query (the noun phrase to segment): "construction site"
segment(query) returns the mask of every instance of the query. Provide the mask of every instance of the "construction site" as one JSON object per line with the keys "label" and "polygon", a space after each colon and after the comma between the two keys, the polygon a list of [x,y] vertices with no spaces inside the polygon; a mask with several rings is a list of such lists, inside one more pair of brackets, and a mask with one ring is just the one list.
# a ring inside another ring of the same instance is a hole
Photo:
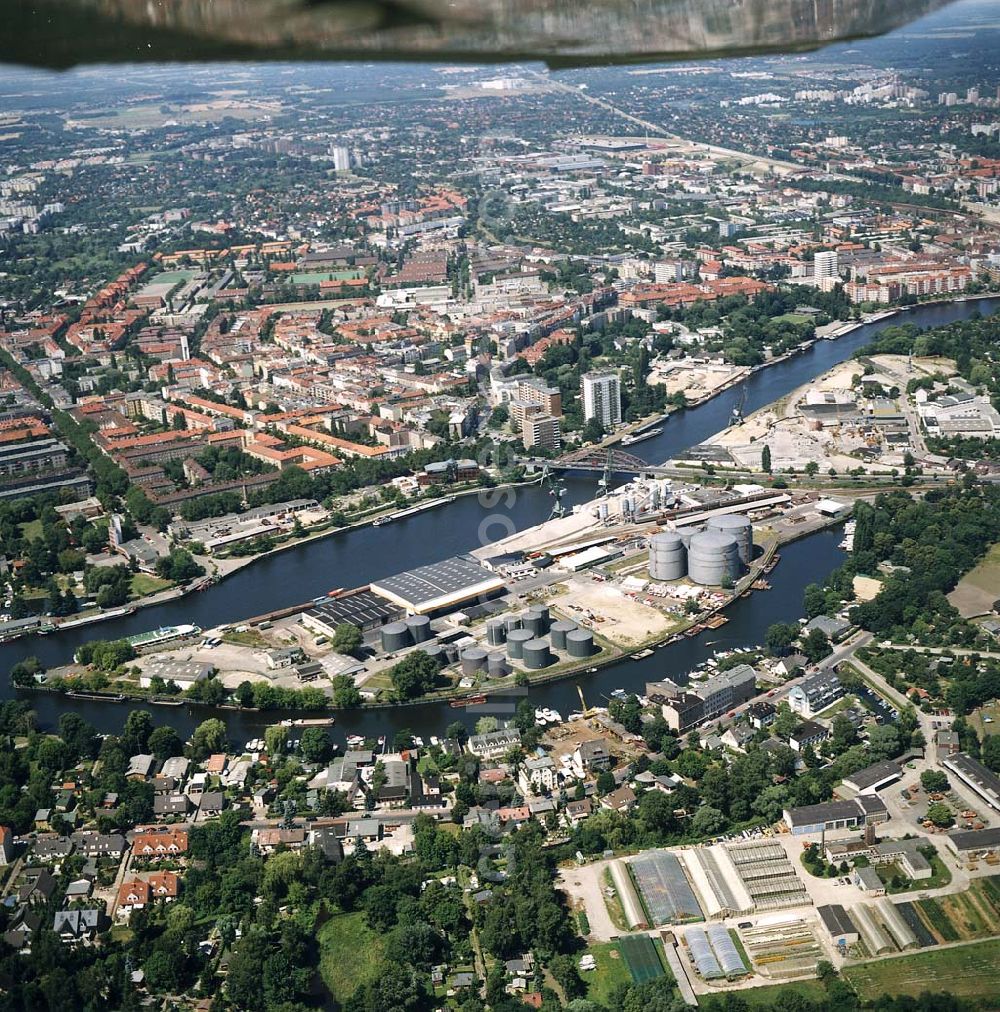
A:
{"label": "construction site", "polygon": [[823,474],[832,469],[840,474],[857,469],[872,474],[901,470],[909,453],[927,469],[942,464],[928,455],[917,405],[906,389],[913,379],[950,376],[955,364],[937,359],[911,359],[904,356],[882,355],[843,363],[781,399],[753,413],[690,451],[691,457],[748,470],[761,470],[764,447],[768,448],[771,470],[776,473],[790,468],[800,472],[813,463]]}

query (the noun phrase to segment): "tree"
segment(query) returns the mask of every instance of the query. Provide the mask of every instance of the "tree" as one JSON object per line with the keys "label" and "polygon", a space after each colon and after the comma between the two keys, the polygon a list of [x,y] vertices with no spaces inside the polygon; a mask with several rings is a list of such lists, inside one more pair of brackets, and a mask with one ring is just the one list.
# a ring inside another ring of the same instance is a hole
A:
{"label": "tree", "polygon": [[330,756],[332,743],[329,735],[325,728],[319,727],[306,727],[302,732],[300,739],[300,750],[304,759],[311,763],[317,763],[325,761]]}
{"label": "tree", "polygon": [[923,771],[920,777],[921,785],[926,792],[930,793],[942,793],[948,791],[950,787],[948,776],[943,771],[927,769]]}
{"label": "tree", "polygon": [[128,715],[125,721],[121,737],[123,747],[128,753],[133,754],[145,753],[153,728],[153,722],[151,714],[144,710],[133,710]]}
{"label": "tree", "polygon": [[723,830],[726,824],[726,819],[723,813],[719,810],[710,806],[701,806],[691,820],[691,831],[698,836],[714,836]]}
{"label": "tree", "polygon": [[192,758],[199,760],[213,753],[224,751],[226,744],[226,728],[224,723],[216,718],[211,718],[199,724],[192,735],[190,747]]}
{"label": "tree", "polygon": [[765,634],[765,647],[770,655],[776,657],[786,656],[791,650],[792,646],[798,638],[800,630],[798,625],[794,623],[783,623],[779,622],[769,626]]}
{"label": "tree", "polygon": [[927,818],[936,826],[940,828],[946,828],[952,825],[954,820],[952,813],[949,807],[942,803],[938,802],[930,805],[927,811]]}
{"label": "tree", "polygon": [[613,774],[607,770],[601,770],[598,774],[596,780],[596,785],[598,792],[602,795],[606,795],[615,789],[615,780]]}
{"label": "tree", "polygon": [[278,756],[284,753],[287,745],[288,737],[288,732],[281,724],[267,726],[265,730],[265,744],[267,752],[272,757]]}
{"label": "tree", "polygon": [[361,631],[355,625],[348,623],[340,623],[336,627],[332,641],[332,647],[338,653],[355,656],[363,644],[363,637]]}
{"label": "tree", "polygon": [[349,675],[336,675],[331,680],[333,705],[338,708],[352,708],[361,705],[362,699],[361,693]]}
{"label": "tree", "polygon": [[778,706],[775,720],[772,726],[775,734],[779,738],[787,738],[794,730],[798,726],[799,718],[784,700]]}
{"label": "tree", "polygon": [[390,678],[398,697],[403,700],[417,697],[426,693],[438,683],[439,669],[437,661],[421,650],[414,650],[390,669]]}
{"label": "tree", "polygon": [[161,762],[169,758],[183,754],[183,743],[174,728],[165,725],[155,728],[149,735],[147,746],[152,754]]}
{"label": "tree", "polygon": [[772,467],[771,451],[769,446],[766,444],[762,447],[761,456],[761,470],[766,473],[771,473]]}
{"label": "tree", "polygon": [[802,652],[811,663],[817,663],[833,651],[827,634],[821,629],[816,628],[810,631],[801,641]]}

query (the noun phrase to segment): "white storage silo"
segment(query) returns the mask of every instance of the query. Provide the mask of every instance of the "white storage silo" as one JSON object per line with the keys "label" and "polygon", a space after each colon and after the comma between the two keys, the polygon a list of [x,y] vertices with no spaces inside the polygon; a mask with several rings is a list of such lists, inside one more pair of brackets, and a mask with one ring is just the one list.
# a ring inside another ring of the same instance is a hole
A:
{"label": "white storage silo", "polygon": [[649,575],[652,579],[664,581],[675,581],[683,578],[687,571],[687,552],[682,537],[675,532],[663,532],[652,536],[649,545]]}
{"label": "white storage silo", "polygon": [[691,539],[688,550],[688,576],[695,583],[710,586],[719,586],[728,577],[733,580],[738,578],[742,570],[737,540],[729,534],[713,531],[708,531],[694,535]]}
{"label": "white storage silo", "polygon": [[727,514],[713,517],[707,521],[706,528],[711,531],[717,531],[734,537],[738,544],[740,558],[744,566],[748,566],[753,556],[753,529],[752,524],[748,517],[737,514]]}

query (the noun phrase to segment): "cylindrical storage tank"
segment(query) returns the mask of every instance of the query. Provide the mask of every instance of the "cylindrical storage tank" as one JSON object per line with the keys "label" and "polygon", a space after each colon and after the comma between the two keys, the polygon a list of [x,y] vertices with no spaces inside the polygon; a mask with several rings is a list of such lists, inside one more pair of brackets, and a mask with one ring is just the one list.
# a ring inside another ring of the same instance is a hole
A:
{"label": "cylindrical storage tank", "polygon": [[524,645],[536,638],[530,630],[526,629],[516,629],[508,633],[507,640],[507,653],[510,658],[515,659],[522,659]]}
{"label": "cylindrical storage tank", "polygon": [[508,637],[511,631],[521,628],[521,620],[520,616],[510,615],[505,617],[504,622]]}
{"label": "cylindrical storage tank", "polygon": [[506,642],[507,634],[507,628],[504,619],[492,619],[487,622],[487,640],[490,646],[498,646],[502,645]]}
{"label": "cylindrical storage tank", "polygon": [[425,615],[414,615],[406,618],[405,623],[408,629],[413,642],[416,644],[423,643],[431,638],[430,619]]}
{"label": "cylindrical storage tank", "polygon": [[383,652],[394,652],[408,647],[412,642],[409,628],[405,622],[394,622],[381,627],[381,641]]}
{"label": "cylindrical storage tank", "polygon": [[448,663],[454,663],[458,658],[458,648],[449,644],[443,649]]}
{"label": "cylindrical storage tank", "polygon": [[664,532],[651,537],[649,547],[649,575],[652,579],[666,581],[675,581],[683,578],[687,571],[687,551],[682,536],[675,532]]}
{"label": "cylindrical storage tank", "polygon": [[461,655],[461,669],[463,675],[473,675],[487,668],[487,655],[485,651],[479,648],[472,647],[463,651]]}
{"label": "cylindrical storage tank", "polygon": [[609,514],[609,508],[607,500],[602,500],[599,504],[598,509],[599,519],[602,521],[607,521]]}
{"label": "cylindrical storage tank", "polygon": [[740,558],[744,566],[748,566],[752,558],[753,552],[753,529],[751,521],[745,516],[734,514],[711,517],[707,523],[707,529],[727,534],[735,538],[738,544]]}
{"label": "cylindrical storage tank", "polygon": [[548,642],[543,639],[531,639],[523,644],[523,661],[526,668],[534,670],[544,668],[553,662]]}
{"label": "cylindrical storage tank", "polygon": [[686,549],[690,549],[690,544],[695,535],[702,532],[703,528],[695,526],[688,527],[685,527],[677,531]]}
{"label": "cylindrical storage tank", "polygon": [[550,626],[550,612],[548,606],[542,605],[532,605],[528,610],[528,615],[537,620],[537,624],[539,628],[538,635],[544,635],[548,633]]}
{"label": "cylindrical storage tank", "polygon": [[547,623],[543,617],[535,612],[529,611],[522,618],[522,630],[531,632],[532,636],[536,638],[543,636],[547,630]]}
{"label": "cylindrical storage tank", "polygon": [[566,647],[570,656],[580,658],[588,657],[594,653],[595,649],[593,634],[590,630],[582,629],[576,629],[566,634]]}
{"label": "cylindrical storage tank", "polygon": [[423,643],[421,650],[440,665],[446,662],[446,658],[445,652],[440,643],[433,642]]}
{"label": "cylindrical storage tank", "polygon": [[551,625],[550,632],[550,638],[553,647],[558,650],[565,650],[567,647],[567,634],[577,628],[576,624],[567,620],[558,620]]}
{"label": "cylindrical storage tank", "polygon": [[492,653],[488,655],[487,668],[488,677],[493,678],[498,678],[506,676],[509,672],[509,665],[505,656],[501,653]]}
{"label": "cylindrical storage tank", "polygon": [[710,586],[719,586],[727,576],[734,580],[740,575],[742,568],[737,540],[730,535],[712,531],[696,534],[691,540],[688,552],[688,576],[695,583]]}

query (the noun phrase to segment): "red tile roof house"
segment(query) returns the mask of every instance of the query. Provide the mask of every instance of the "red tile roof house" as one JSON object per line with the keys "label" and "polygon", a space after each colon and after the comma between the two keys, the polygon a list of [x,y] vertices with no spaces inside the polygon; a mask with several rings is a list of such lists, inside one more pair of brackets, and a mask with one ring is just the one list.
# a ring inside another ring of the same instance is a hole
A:
{"label": "red tile roof house", "polygon": [[188,848],[188,830],[175,827],[152,827],[137,831],[132,844],[132,853],[134,857],[152,859],[180,856],[186,853]]}
{"label": "red tile roof house", "polygon": [[127,916],[133,910],[147,906],[151,901],[160,900],[170,902],[178,896],[180,878],[170,870],[148,876],[148,880],[136,878],[122,884],[118,892],[116,908],[117,913]]}

